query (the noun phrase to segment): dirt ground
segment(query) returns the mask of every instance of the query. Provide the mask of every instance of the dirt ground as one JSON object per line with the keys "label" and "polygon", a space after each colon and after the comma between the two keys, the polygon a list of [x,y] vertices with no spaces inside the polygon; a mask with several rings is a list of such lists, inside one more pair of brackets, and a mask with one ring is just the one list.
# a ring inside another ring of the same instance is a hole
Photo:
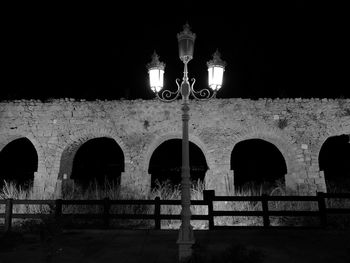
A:
{"label": "dirt ground", "polygon": [[[147,263],[176,263],[178,256],[178,248],[176,242],[178,231],[174,230],[66,230],[62,233],[50,236],[35,234],[22,234],[0,235],[0,263],[36,263],[45,262],[84,263],[103,262],[134,263],[138,262]],[[310,229],[233,229],[231,230],[215,230],[211,231],[199,230],[194,232],[196,240],[196,253],[207,260],[221,253],[231,244],[241,244],[250,249],[256,249],[264,255],[264,263],[310,263],[314,262],[321,263],[350,263],[350,230]]]}

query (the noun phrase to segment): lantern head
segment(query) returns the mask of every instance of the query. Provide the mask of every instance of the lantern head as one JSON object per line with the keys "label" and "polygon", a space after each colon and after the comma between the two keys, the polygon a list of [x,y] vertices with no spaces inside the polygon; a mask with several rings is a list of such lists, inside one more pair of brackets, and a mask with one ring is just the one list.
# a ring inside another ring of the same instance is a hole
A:
{"label": "lantern head", "polygon": [[187,63],[193,58],[194,44],[196,36],[195,34],[191,32],[190,27],[187,22],[183,27],[183,31],[177,34],[179,52],[179,56],[181,60],[185,63]]}
{"label": "lantern head", "polygon": [[223,80],[223,74],[225,70],[226,62],[220,58],[220,54],[217,49],[216,51],[213,55],[213,59],[207,62],[208,70],[208,81],[209,87],[215,91],[217,91],[221,88]]}
{"label": "lantern head", "polygon": [[165,67],[165,63],[159,61],[159,57],[156,53],[155,51],[154,51],[151,62],[147,64],[148,73],[149,73],[150,86],[153,92],[158,93],[163,87],[164,71]]}

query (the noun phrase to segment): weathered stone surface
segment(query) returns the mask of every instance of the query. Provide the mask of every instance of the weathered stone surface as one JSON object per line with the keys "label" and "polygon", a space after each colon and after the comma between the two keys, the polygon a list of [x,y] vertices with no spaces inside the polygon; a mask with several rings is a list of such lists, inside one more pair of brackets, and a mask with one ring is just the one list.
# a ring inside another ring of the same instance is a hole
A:
{"label": "weathered stone surface", "polygon": [[[7,144],[17,138],[26,137],[32,142],[37,151],[39,160],[34,182],[36,189],[52,194],[57,191],[57,180],[62,178],[64,173],[70,176],[74,155],[81,145],[92,138],[105,137],[113,138],[124,152],[125,168],[121,181],[123,186],[146,193],[150,186],[150,177],[147,172],[152,153],[163,141],[182,137],[181,102],[163,103],[155,100],[85,101],[76,101],[69,98],[47,102],[19,100],[0,103],[0,150]],[[323,173],[319,171],[318,156],[322,145],[328,137],[343,134],[350,134],[350,99],[333,100],[329,99],[281,99],[277,100],[267,99],[252,100],[246,99],[215,99],[207,102],[190,101],[189,138],[203,151],[209,168],[206,179],[207,187],[217,190],[217,194],[227,194],[227,180],[231,181],[234,174],[230,169],[230,159],[233,148],[239,141],[255,138],[262,139],[275,145],[283,155],[287,165],[286,184],[291,189],[313,195],[316,190],[325,189],[325,183]]]}

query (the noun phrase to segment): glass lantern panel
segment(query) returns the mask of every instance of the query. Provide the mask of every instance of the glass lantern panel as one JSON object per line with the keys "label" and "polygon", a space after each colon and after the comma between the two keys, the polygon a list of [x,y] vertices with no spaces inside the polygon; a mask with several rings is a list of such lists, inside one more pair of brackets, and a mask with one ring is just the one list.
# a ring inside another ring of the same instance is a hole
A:
{"label": "glass lantern panel", "polygon": [[193,56],[194,44],[194,40],[190,38],[184,38],[179,41],[178,40],[179,54],[180,59],[182,59],[184,57],[189,57],[191,60]]}
{"label": "glass lantern panel", "polygon": [[223,78],[224,68],[222,67],[213,66],[213,67],[208,68],[208,76],[209,86],[213,88],[214,89],[220,88],[222,84]]}
{"label": "glass lantern panel", "polygon": [[153,91],[158,92],[163,88],[163,82],[164,74],[164,70],[158,69],[150,69],[149,72],[150,85]]}

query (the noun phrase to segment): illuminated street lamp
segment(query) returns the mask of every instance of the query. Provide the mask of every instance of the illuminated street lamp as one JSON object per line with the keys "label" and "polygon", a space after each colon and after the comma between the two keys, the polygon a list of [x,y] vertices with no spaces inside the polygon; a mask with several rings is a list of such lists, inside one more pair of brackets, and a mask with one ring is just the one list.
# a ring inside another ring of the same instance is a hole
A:
{"label": "illuminated street lamp", "polygon": [[147,65],[148,69],[150,82],[150,86],[153,92],[157,94],[160,92],[163,87],[163,81],[164,75],[165,63],[159,61],[159,56],[158,56],[155,51],[152,57],[152,62]]}
{"label": "illuminated street lamp", "polygon": [[208,100],[216,96],[217,91],[222,87],[223,75],[226,63],[221,59],[218,51],[215,52],[211,61],[207,62],[208,70],[208,79],[210,89],[203,89],[197,92],[193,88],[195,81],[194,77],[191,80],[191,85],[188,79],[188,75],[187,64],[193,57],[194,44],[196,35],[192,33],[188,24],[185,24],[182,32],[177,34],[180,60],[184,63],[184,70],[181,84],[179,84],[180,80],[176,78],[177,90],[174,92],[167,90],[162,90],[163,86],[163,82],[165,63],[159,61],[159,56],[154,52],[151,62],[147,64],[150,82],[150,87],[158,99],[164,102],[171,102],[182,96],[182,145],[181,196],[181,224],[177,243],[179,246],[179,258],[181,262],[192,256],[192,247],[195,242],[192,225],[190,224],[191,214],[190,207],[191,203],[190,188],[191,183],[190,178],[189,151],[189,134],[188,129],[189,113],[189,99],[190,95],[197,100]]}
{"label": "illuminated street lamp", "polygon": [[219,90],[221,88],[223,80],[223,74],[225,69],[226,63],[220,58],[220,54],[217,49],[217,51],[213,54],[213,59],[207,62],[208,70],[208,79],[209,87],[215,91],[215,92]]}

